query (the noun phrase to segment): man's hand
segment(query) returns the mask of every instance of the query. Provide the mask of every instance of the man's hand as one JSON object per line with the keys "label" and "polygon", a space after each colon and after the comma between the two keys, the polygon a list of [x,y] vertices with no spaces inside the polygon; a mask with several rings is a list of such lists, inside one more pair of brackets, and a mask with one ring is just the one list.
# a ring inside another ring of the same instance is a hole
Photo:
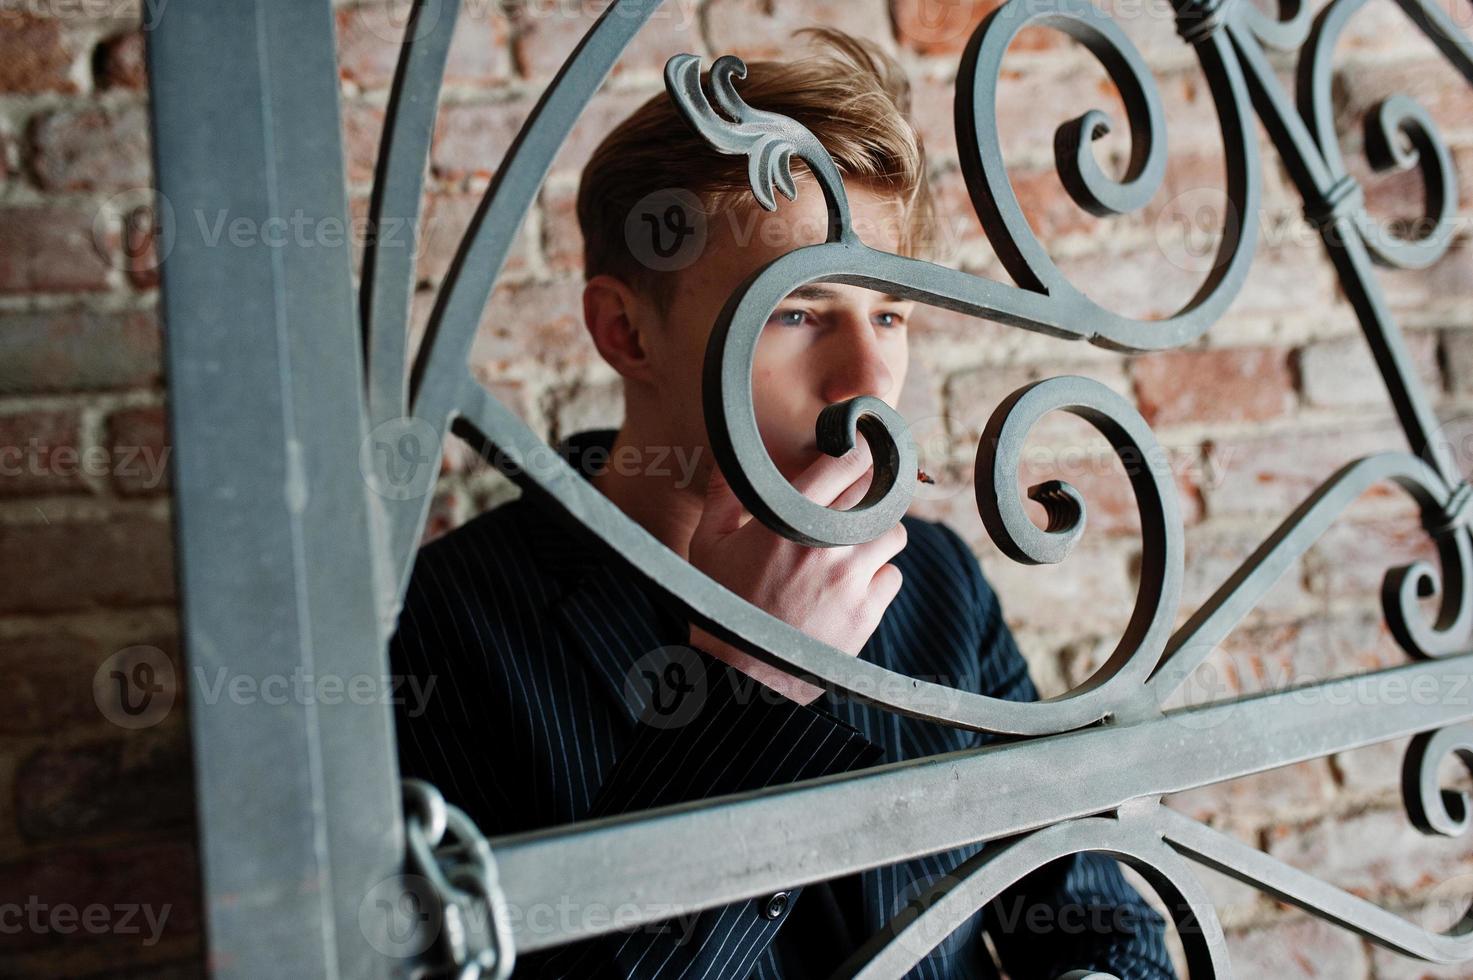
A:
{"label": "man's hand", "polygon": [[[902,573],[890,560],[904,547],[908,533],[901,522],[870,543],[829,548],[811,547],[788,540],[751,517],[712,462],[702,515],[689,544],[690,563],[736,594],[816,639],[857,657],[901,587]],[[844,457],[821,456],[792,482],[796,489],[814,502],[842,510],[851,507],[863,497],[870,480],[872,458],[866,441],[862,439]],[[767,664],[692,623],[689,642],[803,705],[822,695],[823,689]]]}

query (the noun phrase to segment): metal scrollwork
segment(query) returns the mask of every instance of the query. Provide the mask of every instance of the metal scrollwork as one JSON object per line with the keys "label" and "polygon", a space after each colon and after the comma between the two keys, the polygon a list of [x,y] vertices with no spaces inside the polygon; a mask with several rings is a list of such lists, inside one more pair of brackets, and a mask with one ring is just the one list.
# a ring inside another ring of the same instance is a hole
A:
{"label": "metal scrollwork", "polygon": [[[979,24],[961,58],[954,109],[961,163],[971,199],[1012,284],[873,249],[854,233],[841,174],[819,140],[794,120],[747,105],[738,88],[746,67],[736,57],[718,57],[703,84],[699,57],[678,53],[665,64],[665,84],[683,120],[717,152],[746,156],[753,199],[768,211],[799,193],[791,162],[802,159],[824,194],[830,220],[826,241],[783,254],[752,275],[727,301],[712,329],[703,370],[703,408],[712,448],[729,484],[755,517],[793,540],[822,547],[874,540],[907,511],[917,458],[905,418],[880,399],[861,397],[826,407],[814,422],[820,448],[839,456],[865,437],[876,457],[876,479],[861,505],[841,513],[803,498],[773,465],[757,429],[751,379],[757,342],[770,313],[794,287],[823,280],[863,286],[1008,326],[1123,351],[1167,350],[1203,336],[1241,289],[1255,249],[1260,194],[1255,108],[1323,233],[1388,385],[1413,451],[1378,454],[1347,465],[1305,500],[1195,614],[1174,632],[1185,557],[1176,483],[1148,426],[1126,399],[1085,378],[1054,378],[1016,390],[997,407],[977,448],[978,508],[993,539],[1013,560],[1041,565],[1063,561],[1084,531],[1088,507],[1078,489],[1058,480],[1028,490],[1048,515],[1043,528],[1030,521],[1017,485],[1023,441],[1046,412],[1078,414],[1104,434],[1126,467],[1142,521],[1142,573],[1135,608],[1114,652],[1094,678],[1064,696],[1029,705],[996,700],[918,680],[883,686],[890,672],[824,645],[716,587],[617,509],[560,460],[507,474],[669,592],[697,622],[769,663],[804,673],[840,690],[869,689],[874,704],[941,723],[1027,738],[958,759],[923,759],[740,801],[771,858],[762,868],[723,866],[721,855],[661,875],[673,910],[701,908],[784,884],[782,856],[804,855],[806,881],[895,861],[895,845],[880,835],[896,804],[917,787],[937,787],[958,813],[920,826],[907,846],[932,852],[978,840],[1013,839],[962,864],[917,916],[897,921],[854,954],[844,976],[898,976],[924,955],[911,930],[955,927],[1020,876],[1061,855],[1099,850],[1137,867],[1172,907],[1195,975],[1229,976],[1226,952],[1211,904],[1182,857],[1218,869],[1407,955],[1448,963],[1473,958],[1467,927],[1432,934],[1157,804],[1161,795],[1417,732],[1405,766],[1406,802],[1414,824],[1433,833],[1463,833],[1470,820],[1468,799],[1437,787],[1436,764],[1449,753],[1473,765],[1472,711],[1450,703],[1369,713],[1335,700],[1296,712],[1282,692],[1164,712],[1162,704],[1361,492],[1386,480],[1413,496],[1438,547],[1438,568],[1421,562],[1388,571],[1382,596],[1390,629],[1406,652],[1454,671],[1473,671],[1473,550],[1467,518],[1473,493],[1453,464],[1367,262],[1420,269],[1446,252],[1457,203],[1450,158],[1425,110],[1396,95],[1368,115],[1366,147],[1374,168],[1420,168],[1429,194],[1423,233],[1407,238],[1374,235],[1358,184],[1345,172],[1333,128],[1329,57],[1347,21],[1367,0],[1334,0],[1313,24],[1302,0],[1284,0],[1276,18],[1241,0],[1177,0],[1178,31],[1200,61],[1223,135],[1229,208],[1213,269],[1183,308],[1161,320],[1135,320],[1099,306],[1066,280],[1025,220],[999,148],[996,100],[1004,55],[1022,28],[1042,25],[1079,41],[1105,70],[1124,102],[1131,149],[1121,178],[1107,176],[1093,145],[1115,122],[1092,108],[1058,128],[1054,148],[1060,179],[1074,203],[1095,216],[1137,212],[1160,190],[1167,166],[1164,111],[1148,66],[1110,17],[1083,0],[1011,0]],[[574,119],[658,1],[616,0],[592,28],[539,102],[486,195],[441,291],[410,382],[412,414],[441,436],[448,427],[507,459],[531,459],[543,442],[469,374],[470,339],[521,219]],[[663,813],[656,827],[641,814],[494,841],[506,889],[527,902],[550,897],[536,870],[554,855],[590,899],[613,903],[638,891],[595,855],[713,839],[726,816],[716,804]],[[432,30],[412,34],[399,68],[373,214],[415,214],[434,98],[457,5],[449,1]],[[407,266],[370,253],[363,292],[373,419],[389,419],[404,409],[402,362]],[[1473,81],[1466,41],[1435,3],[1396,0],[1457,68]],[[424,516],[424,500],[389,505],[390,540],[401,588]],[[1300,111],[1281,90],[1262,46],[1293,50],[1307,44],[1300,61]],[[1032,784],[993,807],[967,794],[1052,765],[1059,787]],[[1424,662],[1355,679],[1442,681]],[[806,805],[839,815],[833,828],[798,819]],[[515,935],[530,950],[576,937]],[[1350,680],[1334,680],[1312,690],[1338,694]],[[838,835],[859,841],[836,858]]]}

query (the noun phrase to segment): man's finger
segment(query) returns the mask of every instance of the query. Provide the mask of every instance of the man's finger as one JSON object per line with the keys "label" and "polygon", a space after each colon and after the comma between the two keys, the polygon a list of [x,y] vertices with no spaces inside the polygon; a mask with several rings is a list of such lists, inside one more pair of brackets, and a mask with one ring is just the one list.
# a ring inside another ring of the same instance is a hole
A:
{"label": "man's finger", "polygon": [[823,454],[793,480],[793,486],[802,494],[815,502],[828,506],[863,475],[872,463],[872,456],[866,440],[860,439],[852,450],[840,458]]}

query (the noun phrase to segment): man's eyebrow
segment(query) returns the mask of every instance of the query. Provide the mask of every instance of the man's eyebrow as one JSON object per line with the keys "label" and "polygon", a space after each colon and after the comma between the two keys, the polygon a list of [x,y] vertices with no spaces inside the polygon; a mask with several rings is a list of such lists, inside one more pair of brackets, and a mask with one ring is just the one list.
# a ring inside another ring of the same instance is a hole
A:
{"label": "man's eyebrow", "polygon": [[[796,288],[787,295],[787,299],[818,301],[825,301],[837,299],[838,295],[836,291],[828,287],[817,284],[811,284]],[[888,294],[883,297],[883,301],[897,303],[908,302],[907,298],[892,294]]]}

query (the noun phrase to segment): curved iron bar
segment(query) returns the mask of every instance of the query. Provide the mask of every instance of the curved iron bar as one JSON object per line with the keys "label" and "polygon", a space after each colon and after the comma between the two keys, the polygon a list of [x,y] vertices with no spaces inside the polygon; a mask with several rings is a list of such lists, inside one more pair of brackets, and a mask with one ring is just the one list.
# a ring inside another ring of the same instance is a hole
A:
{"label": "curved iron bar", "polygon": [[1027,385],[1006,398],[993,413],[981,436],[975,471],[976,497],[983,520],[994,542],[1013,560],[1025,563],[1056,563],[1064,560],[1085,528],[1086,510],[1078,490],[1060,480],[1032,487],[1029,496],[1044,503],[1049,513],[1049,527],[1039,530],[1027,513],[1018,490],[1018,476],[1028,432],[1047,413],[1063,409],[1086,420],[1105,436],[1124,465],[1142,518],[1142,563],[1135,607],[1115,650],[1092,677],[1064,698],[1082,712],[1088,704],[1110,717],[1159,711],[1159,703],[1147,696],[1143,685],[1163,654],[1180,602],[1185,544],[1175,481],[1163,451],[1134,405],[1096,380],[1080,377],[1059,377]]}
{"label": "curved iron bar", "polygon": [[1229,980],[1232,974],[1223,933],[1210,897],[1187,865],[1163,840],[1149,819],[1133,808],[1108,816],[1075,819],[1034,832],[999,848],[983,849],[932,885],[867,941],[831,975],[830,980],[875,980],[903,976],[933,947],[1011,885],[1054,859],[1089,852],[1106,854],[1136,869],[1163,898],[1181,937],[1191,978]]}
{"label": "curved iron bar", "polygon": [[[663,0],[615,0],[602,13],[549,84],[513,142],[471,221],[438,295],[410,380],[412,414],[430,426],[438,439],[443,438],[456,411],[471,343],[485,306],[527,212],[553,160],[575,122],[630,41]],[[429,494],[402,500],[387,500],[388,551],[396,573],[396,597],[402,599],[420,532],[428,516]],[[406,35],[406,47],[424,43],[424,39]],[[435,107],[416,103],[414,111],[434,113]],[[406,53],[400,64],[401,73],[412,55]]]}
{"label": "curved iron bar", "polygon": [[1171,846],[1198,862],[1319,917],[1350,930],[1371,941],[1407,956],[1436,963],[1457,963],[1473,959],[1473,921],[1467,912],[1449,932],[1436,933],[1267,855],[1261,851],[1163,806],[1155,808],[1152,824]]}
{"label": "curved iron bar", "polygon": [[[1365,119],[1366,151],[1372,165],[1377,171],[1421,169],[1426,192],[1427,212],[1419,224],[1431,226],[1416,239],[1403,239],[1377,227],[1365,208],[1362,194],[1347,174],[1334,125],[1331,61],[1335,47],[1348,23],[1368,0],[1333,0],[1318,17],[1300,67],[1299,107],[1329,171],[1345,195],[1331,202],[1329,211],[1343,208],[1374,259],[1381,264],[1403,268],[1425,268],[1441,258],[1451,242],[1457,208],[1457,183],[1451,157],[1427,111],[1405,96],[1393,96],[1377,104]],[[1473,83],[1473,61],[1466,48],[1468,41],[1439,5],[1415,0],[1397,0],[1399,6],[1440,48],[1469,81]],[[1400,140],[1404,134],[1412,148],[1404,150]]]}
{"label": "curved iron bar", "polygon": [[[416,267],[418,228],[424,177],[434,131],[440,90],[454,26],[458,19],[460,0],[438,0],[433,8],[418,0],[406,25],[406,35],[391,90],[377,162],[369,216],[371,233],[363,254],[360,302],[367,381],[369,429],[406,413],[406,350]],[[403,232],[394,238],[403,244],[390,249],[380,246],[380,232],[387,225]],[[428,16],[434,18],[426,27],[421,21]]]}
{"label": "curved iron bar", "polygon": [[1110,128],[1106,115],[1094,109],[1062,126],[1056,138],[1056,156],[1063,185],[1080,206],[1097,215],[1125,213],[1143,206],[1160,186],[1166,166],[1164,119],[1151,73],[1132,44],[1106,15],[1082,0],[1004,3],[979,26],[965,50],[958,73],[955,113],[961,164],[973,204],[995,251],[1010,275],[1023,289],[1048,294],[1051,323],[1088,324],[1086,337],[1098,345],[1122,351],[1161,350],[1197,339],[1220,317],[1241,287],[1255,251],[1260,193],[1256,136],[1247,113],[1243,78],[1222,36],[1209,37],[1195,47],[1217,110],[1225,151],[1226,193],[1230,208],[1213,268],[1194,296],[1175,315],[1158,321],[1137,320],[1103,308],[1068,282],[1036,238],[1011,187],[1001,152],[996,111],[996,92],[1004,55],[1018,32],[1032,25],[1058,29],[1086,47],[1103,66],[1124,100],[1131,130],[1131,158],[1123,181],[1115,182],[1104,176],[1087,145]]}
{"label": "curved iron bar", "polygon": [[[1425,523],[1436,524],[1444,517],[1453,494],[1430,465],[1408,453],[1382,453],[1346,464],[1314,492],[1280,525],[1171,638],[1165,658],[1149,682],[1162,702],[1176,689],[1355,499],[1377,482],[1392,481],[1412,496],[1421,509]],[[1473,551],[1466,533],[1448,533],[1437,537],[1442,575],[1422,561],[1387,572],[1382,601],[1393,633],[1406,652],[1425,658],[1443,656],[1466,649],[1473,610]],[[1418,606],[1419,595],[1431,595],[1441,591],[1442,600],[1435,623],[1427,624]]]}
{"label": "curved iron bar", "polygon": [[1453,753],[1468,771],[1473,772],[1473,726],[1458,725],[1420,734],[1414,738],[1408,748],[1403,769],[1403,796],[1411,821],[1424,833],[1452,837],[1460,836],[1468,831],[1471,822],[1468,794],[1460,791],[1446,791],[1439,789],[1438,768],[1444,757]]}

